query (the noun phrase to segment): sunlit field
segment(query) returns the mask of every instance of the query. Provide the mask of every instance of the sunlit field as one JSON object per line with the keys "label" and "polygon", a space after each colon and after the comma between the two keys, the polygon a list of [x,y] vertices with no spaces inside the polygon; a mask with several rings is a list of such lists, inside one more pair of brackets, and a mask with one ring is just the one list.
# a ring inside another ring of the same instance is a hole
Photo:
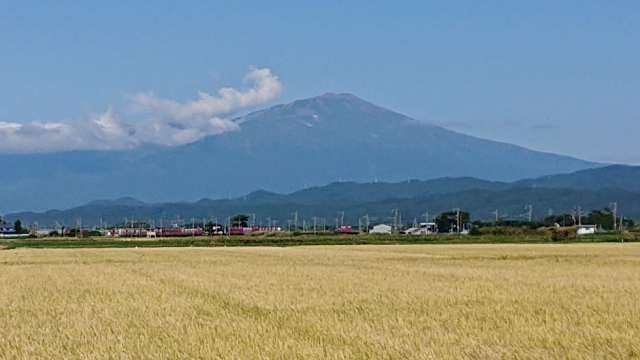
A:
{"label": "sunlit field", "polygon": [[277,359],[373,358],[377,359],[464,358],[640,358],[640,244],[612,244],[522,245],[439,245],[294,247],[290,248],[28,249],[0,251],[0,354],[5,358],[83,358],[87,359],[196,358]]}

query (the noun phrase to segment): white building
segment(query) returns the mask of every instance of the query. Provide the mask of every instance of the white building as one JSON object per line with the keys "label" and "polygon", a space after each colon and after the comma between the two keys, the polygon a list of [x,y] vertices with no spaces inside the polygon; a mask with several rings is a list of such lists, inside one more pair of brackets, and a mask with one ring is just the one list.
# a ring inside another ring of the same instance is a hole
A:
{"label": "white building", "polygon": [[392,232],[392,227],[388,225],[384,224],[378,224],[380,225],[375,225],[369,232],[369,233],[376,234],[391,234]]}
{"label": "white building", "polygon": [[596,233],[597,229],[597,226],[595,225],[580,225],[578,226],[577,227],[577,235],[581,235],[592,234]]}
{"label": "white building", "polygon": [[419,235],[432,234],[436,234],[437,232],[437,226],[435,222],[431,222],[429,223],[420,223],[418,227],[413,227],[408,229],[403,232],[406,234]]}

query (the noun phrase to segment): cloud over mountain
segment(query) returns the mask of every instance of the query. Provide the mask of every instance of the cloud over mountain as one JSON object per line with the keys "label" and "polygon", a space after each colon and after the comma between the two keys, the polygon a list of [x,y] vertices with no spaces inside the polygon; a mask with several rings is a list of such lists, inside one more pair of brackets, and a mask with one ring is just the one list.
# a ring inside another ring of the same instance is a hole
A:
{"label": "cloud over mountain", "polygon": [[283,87],[278,78],[267,68],[260,69],[252,68],[244,80],[254,82],[252,87],[242,90],[227,87],[219,90],[217,96],[202,92],[198,93],[198,100],[181,104],[173,100],[157,98],[151,93],[138,93],[132,97],[134,109],[140,112],[153,114],[154,116],[137,122],[128,122],[121,120],[111,106],[103,114],[93,114],[83,120],[68,120],[47,122],[33,121],[28,123],[0,122],[0,153],[20,153],[51,152],[73,150],[120,150],[134,148],[143,144],[156,144],[170,146],[179,146],[197,141],[205,137],[239,129],[238,125],[226,117],[234,112],[263,104],[279,97]]}
{"label": "cloud over mountain", "polygon": [[179,120],[187,120],[197,118],[203,118],[228,114],[240,109],[256,106],[272,100],[281,94],[282,87],[278,78],[271,73],[270,69],[254,69],[245,77],[245,81],[251,81],[255,83],[254,87],[245,91],[239,91],[233,88],[223,88],[219,90],[217,97],[201,91],[197,93],[200,99],[182,104],[173,100],[157,98],[151,93],[138,93],[132,97],[138,111],[155,113]]}

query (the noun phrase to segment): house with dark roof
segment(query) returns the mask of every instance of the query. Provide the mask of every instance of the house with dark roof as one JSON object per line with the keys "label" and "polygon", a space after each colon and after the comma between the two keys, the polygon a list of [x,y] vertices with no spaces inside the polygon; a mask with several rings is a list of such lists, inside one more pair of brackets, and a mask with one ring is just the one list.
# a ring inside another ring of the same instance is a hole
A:
{"label": "house with dark roof", "polygon": [[15,229],[14,229],[13,225],[4,223],[6,224],[0,224],[0,235],[12,235],[16,233]]}

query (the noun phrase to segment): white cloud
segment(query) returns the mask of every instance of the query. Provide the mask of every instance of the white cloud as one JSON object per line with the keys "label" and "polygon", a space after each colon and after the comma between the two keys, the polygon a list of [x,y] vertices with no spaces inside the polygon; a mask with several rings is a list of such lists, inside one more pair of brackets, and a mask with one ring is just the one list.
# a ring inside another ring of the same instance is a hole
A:
{"label": "white cloud", "polygon": [[250,80],[256,83],[253,87],[243,92],[232,88],[223,88],[218,91],[218,96],[213,96],[202,91],[198,92],[199,99],[183,104],[178,103],[172,100],[156,98],[152,93],[138,93],[132,97],[136,110],[143,112],[151,112],[181,120],[202,117],[208,117],[229,114],[240,109],[251,107],[270,101],[280,96],[282,89],[279,79],[271,73],[270,69],[253,69],[245,78],[245,82]]}
{"label": "white cloud", "polygon": [[181,121],[168,121],[160,119],[154,119],[148,120],[142,123],[137,127],[135,135],[142,143],[156,144],[170,146],[177,146],[195,142],[207,136],[217,135],[226,132],[238,130],[239,126],[231,120],[218,118],[214,117],[209,119],[192,119],[187,122]]}
{"label": "white cloud", "polygon": [[65,121],[44,123],[39,121],[35,121],[25,124],[0,122],[0,153],[17,153],[50,152],[72,150],[108,150],[127,149],[139,145],[135,138],[129,135],[126,130],[126,125],[120,124],[113,110],[110,106],[106,113],[91,115],[87,121]]}
{"label": "white cloud", "polygon": [[143,144],[157,144],[169,146],[179,146],[197,141],[205,137],[238,130],[240,126],[224,116],[240,110],[263,104],[276,98],[281,94],[282,88],[280,81],[269,69],[252,69],[244,81],[254,81],[254,86],[243,91],[230,88],[219,89],[217,97],[199,91],[199,99],[183,104],[167,99],[160,99],[149,93],[140,93],[133,96],[134,108],[138,111],[155,114],[153,118],[130,124],[121,121],[111,106],[105,113],[91,115],[84,121],[31,122],[26,124],[7,122],[0,122],[0,153],[18,153],[49,152],[73,150],[120,150],[134,148]]}

